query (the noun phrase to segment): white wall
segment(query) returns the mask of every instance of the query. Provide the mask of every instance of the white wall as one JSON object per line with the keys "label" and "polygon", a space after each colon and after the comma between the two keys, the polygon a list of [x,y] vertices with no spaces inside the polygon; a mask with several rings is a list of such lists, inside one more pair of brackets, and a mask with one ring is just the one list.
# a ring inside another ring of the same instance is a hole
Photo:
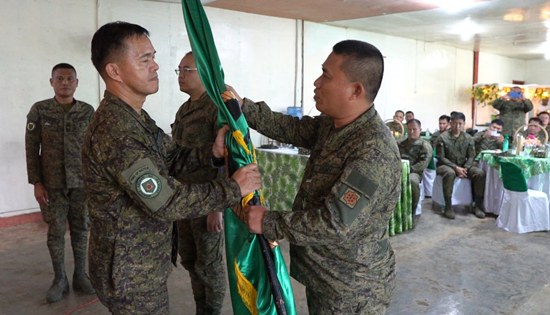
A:
{"label": "white wall", "polygon": [[[0,16],[1,30],[5,44],[0,47],[0,64],[3,74],[0,78],[0,87],[4,93],[4,101],[0,105],[2,111],[0,141],[0,216],[14,215],[26,210],[37,211],[31,186],[27,184],[24,149],[25,117],[33,102],[54,96],[48,81],[51,67],[58,62],[69,62],[77,68],[80,83],[75,97],[97,107],[104,90],[90,61],[89,42],[98,26],[110,21],[123,20],[143,25],[151,32],[151,40],[157,51],[157,61],[160,65],[160,91],[148,98],[145,108],[163,129],[168,132],[177,108],[188,97],[179,91],[174,71],[184,53],[190,50],[179,4],[139,0],[65,0],[47,1],[25,0],[4,0]],[[468,94],[472,79],[472,52],[424,42],[349,29],[287,19],[268,17],[205,7],[212,28],[227,82],[235,87],[240,94],[255,100],[265,100],[274,109],[282,111],[288,106],[299,105],[302,98],[305,113],[316,114],[313,99],[313,81],[321,74],[321,66],[335,43],[344,39],[358,39],[370,42],[378,47],[385,56],[386,70],[382,88],[374,103],[382,118],[391,118],[396,109],[413,110],[426,128],[436,129],[438,115],[455,110],[463,111],[467,117],[471,117],[471,104]],[[501,82],[513,79],[528,79],[523,61],[486,54],[482,54],[480,61],[480,81]],[[259,136],[253,133],[253,141],[259,143]],[[304,57],[302,78],[302,39]]]}
{"label": "white wall", "polygon": [[546,60],[531,60],[526,62],[526,84],[531,84],[550,85],[550,61]]}

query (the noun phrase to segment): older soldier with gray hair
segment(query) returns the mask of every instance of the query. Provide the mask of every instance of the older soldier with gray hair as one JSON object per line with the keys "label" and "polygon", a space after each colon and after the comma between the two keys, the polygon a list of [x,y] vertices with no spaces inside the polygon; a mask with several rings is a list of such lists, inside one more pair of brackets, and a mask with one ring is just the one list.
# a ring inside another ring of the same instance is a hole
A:
{"label": "older soldier with gray hair", "polygon": [[113,314],[169,314],[167,279],[171,269],[171,248],[173,220],[202,216],[215,208],[233,206],[244,196],[261,187],[258,167],[252,164],[239,169],[231,178],[216,180],[200,184],[183,184],[169,176],[169,172],[184,168],[190,169],[211,164],[213,157],[217,159],[224,156],[223,137],[227,128],[219,132],[214,145],[196,149],[175,148],[172,141],[156,124],[143,108],[147,96],[158,91],[158,65],[155,61],[155,50],[148,37],[148,31],[141,26],[124,22],[113,22],[100,27],[93,36],[91,46],[93,63],[106,85],[105,95],[87,131],[83,151],[84,177],[91,221],[90,238],[90,278],[100,300]]}
{"label": "older soldier with gray hair", "polygon": [[[225,267],[223,261],[223,252],[224,236],[222,232],[223,228],[223,216],[221,207],[212,208],[207,215],[194,218],[178,220],[178,249],[181,259],[181,263],[189,273],[196,306],[196,314],[221,314],[226,287]],[[189,51],[181,60],[177,69],[179,88],[190,97],[179,109],[172,127],[172,138],[181,147],[196,148],[214,144],[216,136],[216,125],[218,114],[218,109],[206,92],[206,88],[199,77],[193,53]],[[207,166],[182,170],[181,174],[171,174],[179,180],[188,183],[202,183],[225,175],[217,170]]]}
{"label": "older soldier with gray hair", "polygon": [[76,70],[71,64],[61,63],[53,66],[50,82],[56,96],[52,98],[35,103],[27,115],[27,125],[25,138],[28,182],[34,186],[34,195],[39,204],[44,220],[48,225],[47,244],[51,258],[55,276],[46,298],[50,304],[62,299],[64,294],[69,293],[69,286],[65,270],[65,233],[68,220],[74,258],[73,289],[77,292],[93,295],[94,291],[85,272],[88,238],[89,220],[85,202],[82,175],[81,151],[85,131],[94,112],[94,107],[84,102],[76,100],[73,96],[78,85]]}
{"label": "older soldier with gray hair", "polygon": [[395,284],[395,258],[388,236],[388,223],[400,194],[401,165],[399,151],[395,141],[376,110],[373,103],[381,84],[384,69],[383,56],[375,46],[365,42],[354,40],[345,40],[334,45],[332,52],[322,65],[322,75],[314,82],[316,107],[324,115],[299,119],[272,112],[264,102],[255,103],[248,99],[244,100],[243,111],[251,127],[272,139],[310,149],[312,153],[307,163],[301,185],[294,202],[292,211],[269,211],[260,205],[245,208],[247,225],[252,233],[263,233],[268,239],[277,240],[285,238],[290,242],[291,275],[306,286],[307,303],[310,314],[384,314],[390,301]]}

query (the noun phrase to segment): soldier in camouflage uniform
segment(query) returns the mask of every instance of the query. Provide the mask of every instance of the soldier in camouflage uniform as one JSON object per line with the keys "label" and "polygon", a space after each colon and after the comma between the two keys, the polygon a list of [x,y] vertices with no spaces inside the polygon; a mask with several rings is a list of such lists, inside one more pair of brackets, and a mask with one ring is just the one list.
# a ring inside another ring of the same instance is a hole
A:
{"label": "soldier in camouflage uniform", "polygon": [[430,142],[432,147],[436,149],[436,141],[439,136],[444,132],[448,130],[450,122],[450,116],[446,115],[441,115],[439,118],[439,124],[438,122],[439,130],[435,132],[431,135]]}
{"label": "soldier in camouflage uniform", "polygon": [[65,270],[64,258],[66,225],[68,220],[74,258],[73,289],[78,292],[92,295],[94,291],[85,272],[86,257],[88,238],[89,220],[87,210],[84,203],[84,194],[82,176],[81,151],[85,131],[95,109],[87,103],[74,99],[73,95],[78,85],[76,70],[70,64],[62,63],[53,67],[50,83],[56,93],[53,98],[34,103],[27,116],[27,125],[25,139],[28,182],[34,186],[35,197],[39,204],[44,220],[48,225],[47,244],[51,258],[55,276],[52,284],[47,293],[46,300],[51,303],[59,301],[70,290]]}
{"label": "soldier in camouflage uniform", "polygon": [[465,119],[464,113],[456,112],[451,115],[451,130],[440,135],[437,141],[438,164],[436,171],[437,175],[442,176],[443,186],[443,193],[445,204],[444,216],[450,219],[454,219],[455,215],[451,204],[454,180],[457,177],[470,179],[473,187],[475,205],[474,212],[477,218],[485,218],[485,213],[483,203],[485,184],[485,171],[474,165],[475,151],[475,146],[473,138],[463,131]]}
{"label": "soldier in camouflage uniform", "polygon": [[[500,119],[494,119],[491,123],[488,129],[477,132],[474,136],[475,148],[476,155],[482,151],[487,150],[491,150],[502,149],[504,138],[501,133],[503,128],[503,121]],[[498,135],[493,134],[498,132]]]}
{"label": "soldier in camouflage uniform", "polygon": [[[223,262],[223,253],[224,235],[222,234],[223,222],[222,208],[218,207],[209,210],[214,211],[207,215],[192,219],[178,220],[178,248],[182,265],[189,271],[196,307],[196,314],[220,314],[226,289],[225,268]],[[205,88],[198,74],[193,54],[189,52],[182,59],[177,69],[179,86],[181,91],[189,94],[190,98],[179,109],[172,127],[172,138],[178,145],[189,148],[196,148],[214,144],[216,134],[217,108],[206,92]],[[210,167],[187,170],[181,174],[173,174],[178,180],[188,183],[203,183],[215,179],[218,174],[217,170]]]}
{"label": "soldier in camouflage uniform", "polygon": [[404,118],[404,112],[400,110],[397,110],[394,114],[393,119],[395,120],[386,123],[386,124],[392,133],[393,137],[397,139],[401,139],[405,136],[406,130],[406,126],[403,122]]}
{"label": "soldier in camouflage uniform", "polygon": [[516,130],[525,124],[525,115],[533,109],[533,103],[528,99],[524,98],[520,87],[514,86],[509,94],[495,100],[492,105],[495,109],[499,110],[499,117],[503,122],[504,126],[502,132],[504,134],[508,134],[513,142],[514,141],[513,137]]}
{"label": "soldier in camouflage uniform", "polygon": [[155,50],[148,37],[148,31],[140,26],[124,22],[107,23],[97,30],[92,39],[92,61],[105,82],[106,88],[105,95],[87,131],[83,148],[83,171],[91,222],[90,233],[90,278],[100,300],[113,314],[170,314],[166,281],[170,271],[172,231],[173,221],[206,215],[212,208],[233,206],[240,201],[241,197],[261,187],[258,167],[253,164],[241,168],[229,179],[222,179],[200,184],[183,184],[168,175],[170,171],[177,173],[181,169],[194,169],[211,163],[212,157],[223,157],[224,152],[223,137],[225,132],[219,132],[214,145],[196,149],[186,149],[174,146],[170,138],[162,131],[142,108],[147,95],[158,92],[158,65],[155,61]]}
{"label": "soldier in camouflage uniform", "polygon": [[542,111],[536,116],[541,120],[542,126],[550,135],[550,113],[546,111]]}
{"label": "soldier in camouflage uniform", "polygon": [[[412,203],[413,215],[418,204],[420,196],[420,184],[424,171],[430,162],[432,157],[432,152],[433,150],[429,142],[420,138],[421,126],[421,122],[414,118],[407,121],[408,134],[408,138],[400,142],[398,145],[401,156],[401,159],[409,160],[410,164],[410,180],[412,195]],[[416,221],[416,216],[412,216],[415,218]]]}
{"label": "soldier in camouflage uniform", "polygon": [[537,139],[538,141],[531,140],[530,143],[538,145],[544,143],[546,136],[546,135],[542,129],[543,129],[541,120],[537,117],[531,117],[528,122],[528,124],[527,129],[522,131],[521,133],[524,137],[524,139]]}
{"label": "soldier in camouflage uniform", "polygon": [[311,155],[307,163],[302,181],[291,211],[268,211],[260,206],[245,207],[245,220],[253,233],[263,233],[268,239],[277,240],[285,238],[290,242],[291,275],[306,287],[307,302],[310,314],[384,314],[395,286],[395,257],[388,238],[388,224],[400,195],[401,163],[397,145],[374,107],[373,102],[381,83],[383,71],[383,57],[377,48],[367,43],[354,40],[346,40],[335,45],[332,52],[323,64],[323,74],[314,82],[316,107],[324,115],[300,119],[272,112],[264,102],[255,103],[245,98],[243,111],[251,127],[272,139],[310,149]]}

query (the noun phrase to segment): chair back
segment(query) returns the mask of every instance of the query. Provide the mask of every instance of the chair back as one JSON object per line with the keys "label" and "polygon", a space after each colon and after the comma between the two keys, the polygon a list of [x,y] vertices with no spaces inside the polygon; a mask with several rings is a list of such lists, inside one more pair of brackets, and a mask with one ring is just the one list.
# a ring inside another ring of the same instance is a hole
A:
{"label": "chair back", "polygon": [[522,171],[520,167],[510,162],[502,161],[500,163],[503,184],[504,188],[511,191],[520,192],[527,192],[528,190],[527,182],[523,175]]}

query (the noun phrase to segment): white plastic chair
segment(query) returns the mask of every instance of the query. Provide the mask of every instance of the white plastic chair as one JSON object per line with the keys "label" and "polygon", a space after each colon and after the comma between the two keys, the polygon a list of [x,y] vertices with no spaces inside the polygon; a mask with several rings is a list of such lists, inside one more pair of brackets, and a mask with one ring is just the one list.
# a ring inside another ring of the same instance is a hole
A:
{"label": "white plastic chair", "polygon": [[550,213],[548,197],[546,193],[539,191],[528,189],[527,182],[524,177],[519,166],[509,162],[501,161],[500,163],[504,192],[500,210],[496,223],[498,227],[510,232],[521,233],[550,230]]}
{"label": "white plastic chair", "polygon": [[[452,206],[458,205],[471,206],[473,199],[472,193],[471,184],[470,180],[466,178],[460,178],[456,177],[453,184],[453,188],[452,201],[451,199]],[[442,176],[437,175],[434,181],[432,192],[432,200],[435,204],[444,206],[445,204],[443,193],[442,180]]]}

